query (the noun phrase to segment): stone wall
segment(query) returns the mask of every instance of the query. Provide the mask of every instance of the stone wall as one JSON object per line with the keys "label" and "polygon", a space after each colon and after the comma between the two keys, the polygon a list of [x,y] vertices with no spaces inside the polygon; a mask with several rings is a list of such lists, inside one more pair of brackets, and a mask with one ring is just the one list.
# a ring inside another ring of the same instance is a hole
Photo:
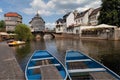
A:
{"label": "stone wall", "polygon": [[120,29],[118,27],[116,30],[115,28],[114,39],[115,40],[120,40]]}
{"label": "stone wall", "polygon": [[84,36],[86,35],[83,36],[79,34],[71,34],[63,33],[55,34],[55,38],[68,38],[81,39],[79,38],[84,39],[94,39],[107,40],[120,40],[120,29],[116,28],[118,29],[113,30],[115,31],[105,32],[101,33],[96,35],[97,36],[93,35],[89,35],[88,37],[88,35]]}
{"label": "stone wall", "polygon": [[2,40],[0,35],[0,37],[0,43]]}
{"label": "stone wall", "polygon": [[55,36],[55,38],[70,38],[79,39],[80,38],[79,34],[70,34],[64,33],[60,33],[58,34],[54,34]]}

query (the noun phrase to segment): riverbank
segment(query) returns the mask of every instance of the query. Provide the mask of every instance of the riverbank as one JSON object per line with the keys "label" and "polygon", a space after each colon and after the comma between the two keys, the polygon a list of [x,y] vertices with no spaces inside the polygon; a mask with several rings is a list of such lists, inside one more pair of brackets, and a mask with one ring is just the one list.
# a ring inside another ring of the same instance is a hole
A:
{"label": "riverbank", "polygon": [[93,35],[85,36],[86,35],[82,36],[78,34],[72,34],[62,33],[60,34],[55,34],[55,38],[58,39],[62,38],[71,39],[87,39],[98,40],[120,40],[117,36],[117,39],[115,38],[114,37],[113,35],[112,37],[107,35],[108,34],[105,34],[101,36],[97,36]]}
{"label": "riverbank", "polygon": [[79,35],[80,34],[67,34],[63,33],[65,34],[55,34],[55,38],[58,39],[62,38],[63,39],[86,39],[99,40],[106,40],[106,38],[97,37],[93,36],[88,36],[84,37]]}
{"label": "riverbank", "polygon": [[6,42],[0,42],[0,80],[25,80],[23,71],[21,69],[13,53],[15,52],[10,48]]}
{"label": "riverbank", "polygon": [[79,39],[89,39],[102,40],[109,40],[120,41],[120,34],[119,36],[120,32],[120,29],[118,29],[120,28],[116,29],[113,31],[109,32],[105,32],[97,34],[80,34],[66,33],[58,33],[54,34],[55,36],[55,38],[66,38]]}
{"label": "riverbank", "polygon": [[79,39],[80,38],[79,34],[73,34],[61,33],[57,33],[59,34],[55,34],[55,38],[65,38],[70,39],[68,38],[72,39],[71,38],[75,39]]}

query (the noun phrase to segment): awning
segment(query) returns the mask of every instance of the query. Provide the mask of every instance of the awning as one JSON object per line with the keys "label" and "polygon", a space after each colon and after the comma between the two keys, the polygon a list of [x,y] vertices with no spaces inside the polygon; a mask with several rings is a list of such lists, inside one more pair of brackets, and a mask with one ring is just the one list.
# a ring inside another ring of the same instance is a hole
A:
{"label": "awning", "polygon": [[9,34],[5,32],[0,32],[0,35],[5,36],[12,36],[17,35],[12,33]]}
{"label": "awning", "polygon": [[0,35],[3,35],[8,36],[8,33],[4,32],[0,32]]}
{"label": "awning", "polygon": [[117,26],[115,26],[104,24],[99,24],[101,25],[93,26],[81,26],[80,29],[83,30],[95,29],[100,28],[117,28]]}
{"label": "awning", "polygon": [[95,27],[98,28],[117,28],[117,26],[114,26],[105,24],[101,24]]}

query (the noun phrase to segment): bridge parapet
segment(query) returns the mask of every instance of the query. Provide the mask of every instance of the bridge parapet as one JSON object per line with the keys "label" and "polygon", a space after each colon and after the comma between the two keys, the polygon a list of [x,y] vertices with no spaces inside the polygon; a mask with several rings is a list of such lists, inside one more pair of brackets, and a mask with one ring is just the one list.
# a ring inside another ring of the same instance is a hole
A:
{"label": "bridge parapet", "polygon": [[35,36],[38,35],[40,35],[43,39],[44,35],[49,34],[53,37],[51,38],[55,38],[55,35],[53,35],[57,32],[45,31],[35,31],[31,33]]}

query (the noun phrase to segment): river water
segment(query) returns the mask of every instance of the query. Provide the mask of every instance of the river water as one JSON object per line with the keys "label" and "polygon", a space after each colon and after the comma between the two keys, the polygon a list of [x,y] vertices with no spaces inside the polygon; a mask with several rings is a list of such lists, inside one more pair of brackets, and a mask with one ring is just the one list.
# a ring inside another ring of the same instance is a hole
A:
{"label": "river water", "polygon": [[15,50],[16,54],[15,55],[20,65],[24,72],[24,70],[28,60],[35,50],[47,50],[52,54],[55,56],[64,64],[65,57],[66,51],[67,50],[78,50],[88,55],[98,61],[102,63],[109,68],[115,72],[120,75],[120,41],[116,41],[100,40],[88,40],[72,39],[41,39],[43,40],[33,41],[31,42],[26,44],[26,45],[14,47],[11,47]]}

